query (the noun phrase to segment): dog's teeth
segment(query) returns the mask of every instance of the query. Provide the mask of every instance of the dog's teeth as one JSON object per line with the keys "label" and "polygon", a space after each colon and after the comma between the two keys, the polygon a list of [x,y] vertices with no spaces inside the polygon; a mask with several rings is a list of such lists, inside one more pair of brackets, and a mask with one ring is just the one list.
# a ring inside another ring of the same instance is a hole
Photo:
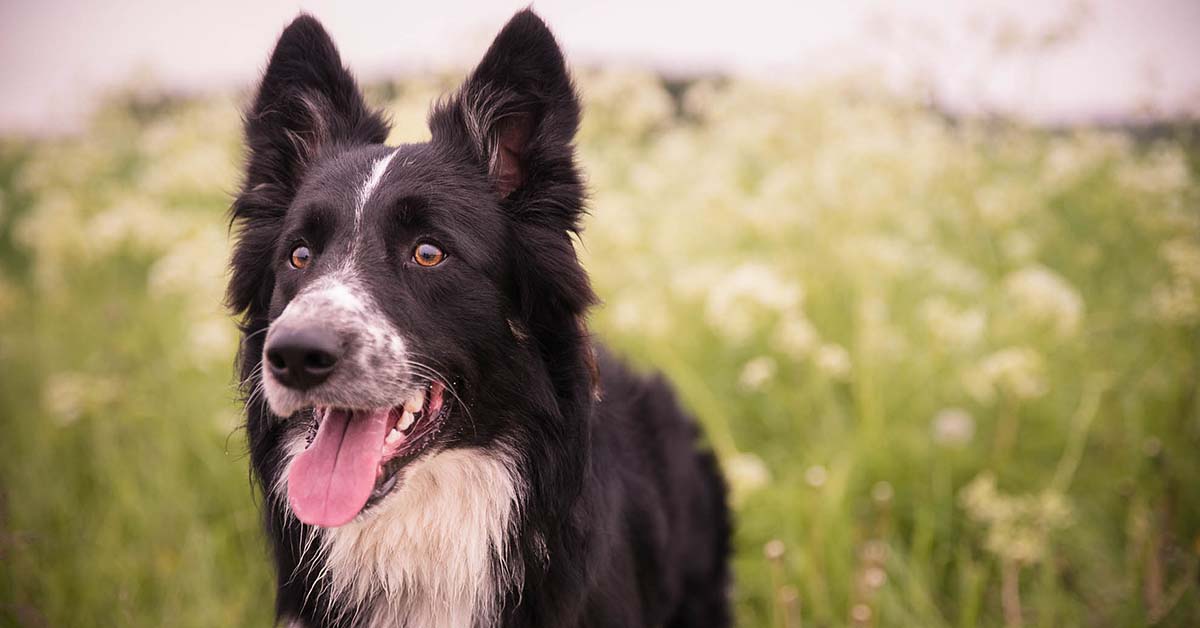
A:
{"label": "dog's teeth", "polygon": [[414,414],[420,411],[424,404],[424,398],[425,394],[423,388],[417,392],[415,396],[406,401],[403,408],[409,413],[413,413]]}
{"label": "dog's teeth", "polygon": [[398,429],[402,432],[409,430],[412,426],[415,420],[414,414],[410,411],[408,411],[406,405],[406,409],[401,418],[398,424]]}
{"label": "dog's teeth", "polygon": [[393,428],[386,437],[385,440],[386,444],[394,444],[403,436],[397,429]]}

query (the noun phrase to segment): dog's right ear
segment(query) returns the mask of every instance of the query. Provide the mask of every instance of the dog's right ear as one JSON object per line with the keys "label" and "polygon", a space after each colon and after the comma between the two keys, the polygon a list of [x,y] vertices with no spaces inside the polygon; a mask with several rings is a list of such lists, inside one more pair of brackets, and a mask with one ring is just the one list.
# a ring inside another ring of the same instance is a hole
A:
{"label": "dog's right ear", "polygon": [[340,145],[383,143],[389,128],[382,115],[368,108],[351,73],[344,67],[334,43],[319,22],[309,15],[300,15],[283,31],[273,52],[253,102],[245,114],[244,131],[247,159],[243,186],[232,208],[232,222],[240,227],[227,299],[230,308],[239,313],[261,306],[264,311],[271,292],[270,274],[273,239],[308,167],[328,148]]}

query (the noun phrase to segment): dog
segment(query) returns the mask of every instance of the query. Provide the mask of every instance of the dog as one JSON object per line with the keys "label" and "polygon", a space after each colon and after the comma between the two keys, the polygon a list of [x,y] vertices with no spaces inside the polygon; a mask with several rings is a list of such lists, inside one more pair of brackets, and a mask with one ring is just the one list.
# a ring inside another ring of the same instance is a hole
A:
{"label": "dog", "polygon": [[596,300],[573,244],[579,234],[586,190],[572,148],[581,112],[577,94],[555,38],[540,18],[527,9],[512,17],[459,89],[431,106],[429,142],[387,146],[388,122],[369,106],[320,22],[303,13],[282,32],[244,118],[245,172],[230,213],[236,233],[226,300],[242,324],[239,359],[252,473],[262,492],[265,527],[276,564],[276,621],[289,626],[553,626],[728,626],[730,521],[724,484],[713,456],[661,377],[635,374],[591,340],[585,321]]}

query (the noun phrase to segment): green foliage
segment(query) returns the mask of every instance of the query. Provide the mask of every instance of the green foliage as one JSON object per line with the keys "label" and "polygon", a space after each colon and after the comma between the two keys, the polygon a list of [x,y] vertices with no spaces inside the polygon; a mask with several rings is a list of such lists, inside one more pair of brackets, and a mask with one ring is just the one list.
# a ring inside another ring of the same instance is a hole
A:
{"label": "green foliage", "polygon": [[[1190,625],[1200,619],[1200,502],[1193,497],[1200,480],[1200,178],[1183,130],[1141,142],[1119,131],[1048,132],[1003,122],[951,121],[901,99],[852,83],[802,90],[742,82],[701,82],[668,91],[654,77],[624,73],[581,76],[587,113],[579,147],[594,196],[581,251],[605,304],[592,317],[597,334],[641,366],[665,370],[703,424],[733,486],[737,522],[736,599],[741,625],[991,626],[1022,621],[1036,625]],[[271,617],[271,576],[249,479],[232,372],[237,333],[220,306],[228,252],[225,210],[237,180],[239,143],[235,101],[215,99],[113,103],[80,138],[0,141],[0,621],[28,625],[264,625]],[[392,140],[421,140],[423,109],[444,83],[414,81],[377,88],[398,121]]]}

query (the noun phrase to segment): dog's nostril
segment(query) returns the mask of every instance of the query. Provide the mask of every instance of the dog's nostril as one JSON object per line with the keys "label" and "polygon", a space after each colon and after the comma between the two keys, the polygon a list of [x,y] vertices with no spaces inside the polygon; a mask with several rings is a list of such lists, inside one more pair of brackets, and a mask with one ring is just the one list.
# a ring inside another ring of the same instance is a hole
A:
{"label": "dog's nostril", "polygon": [[274,350],[267,350],[267,359],[271,366],[277,369],[285,369],[287,365],[285,360],[281,352]]}
{"label": "dog's nostril", "polygon": [[331,368],[336,364],[337,358],[331,354],[320,351],[311,351],[305,355],[305,366],[314,369],[326,369]]}

